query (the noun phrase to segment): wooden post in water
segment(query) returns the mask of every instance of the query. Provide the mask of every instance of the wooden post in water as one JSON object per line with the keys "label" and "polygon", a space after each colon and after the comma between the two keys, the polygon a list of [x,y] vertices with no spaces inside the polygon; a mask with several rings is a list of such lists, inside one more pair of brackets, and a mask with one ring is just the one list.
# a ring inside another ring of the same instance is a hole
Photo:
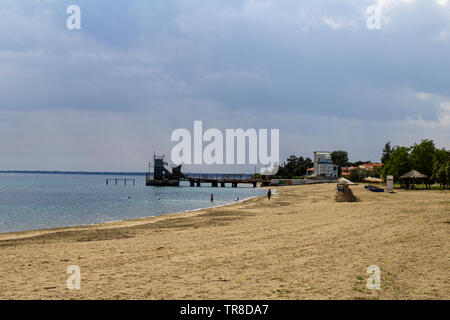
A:
{"label": "wooden post in water", "polygon": [[136,179],[131,179],[123,178],[125,179],[117,178],[107,178],[106,181],[106,185],[109,185],[110,180],[113,180],[116,186],[117,184],[118,186],[118,182],[122,181],[124,182],[124,186],[127,186],[127,182],[132,182],[134,187],[135,185],[136,187]]}

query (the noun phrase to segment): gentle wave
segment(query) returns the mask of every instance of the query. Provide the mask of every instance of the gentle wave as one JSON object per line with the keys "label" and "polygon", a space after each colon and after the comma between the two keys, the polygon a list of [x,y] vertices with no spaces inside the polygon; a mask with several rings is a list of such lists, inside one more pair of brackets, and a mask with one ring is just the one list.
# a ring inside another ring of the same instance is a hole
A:
{"label": "gentle wave", "polygon": [[[105,180],[114,177],[107,175],[66,175],[10,173],[4,174],[0,173],[0,233],[30,230],[97,224],[156,216],[177,212],[183,212],[238,203],[237,198],[240,202],[252,197],[264,195],[266,191],[260,188],[244,187],[235,188],[189,187],[145,187],[145,177],[133,176],[136,181],[136,186],[112,185],[106,185]],[[214,203],[210,201],[210,193],[214,193]]]}

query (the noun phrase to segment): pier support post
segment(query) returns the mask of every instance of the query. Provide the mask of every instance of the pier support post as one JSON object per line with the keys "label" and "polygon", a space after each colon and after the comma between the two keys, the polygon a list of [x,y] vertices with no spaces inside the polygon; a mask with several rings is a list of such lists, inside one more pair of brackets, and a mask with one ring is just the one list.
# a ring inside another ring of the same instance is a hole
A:
{"label": "pier support post", "polygon": [[225,187],[225,183],[223,182],[221,182],[221,187],[224,188]]}
{"label": "pier support post", "polygon": [[217,181],[213,181],[212,183],[212,187],[218,187],[218,182]]}
{"label": "pier support post", "polygon": [[237,187],[237,183],[232,183],[232,187],[235,188]]}
{"label": "pier support post", "polygon": [[193,180],[188,181],[190,182],[190,186],[193,187],[195,186],[195,184]]}

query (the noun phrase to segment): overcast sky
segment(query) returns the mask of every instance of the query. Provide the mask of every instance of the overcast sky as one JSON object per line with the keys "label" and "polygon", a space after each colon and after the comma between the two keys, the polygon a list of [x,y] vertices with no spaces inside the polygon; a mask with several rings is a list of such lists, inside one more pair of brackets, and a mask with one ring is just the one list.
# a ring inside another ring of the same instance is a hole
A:
{"label": "overcast sky", "polygon": [[[202,120],[205,128],[279,128],[281,160],[291,154],[311,156],[314,150],[347,150],[351,160],[379,160],[384,143],[389,140],[395,145],[408,145],[426,138],[433,139],[439,147],[450,148],[450,1],[440,0],[175,0],[110,1],[104,0],[38,1],[34,0],[0,0],[0,170],[23,169],[56,170],[143,171],[154,152],[169,155],[173,144],[169,137],[175,128],[193,129],[193,120]],[[81,7],[81,30],[68,30],[66,9],[71,3]],[[381,30],[369,30],[366,25],[368,6],[378,4],[382,15]],[[224,168],[206,168],[190,167],[190,171],[229,171]]]}

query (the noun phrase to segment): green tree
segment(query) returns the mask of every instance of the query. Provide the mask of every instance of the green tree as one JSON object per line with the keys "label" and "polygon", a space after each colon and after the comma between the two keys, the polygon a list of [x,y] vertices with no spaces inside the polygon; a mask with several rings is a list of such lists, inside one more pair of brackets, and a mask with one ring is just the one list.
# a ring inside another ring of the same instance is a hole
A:
{"label": "green tree", "polygon": [[354,162],[348,162],[347,166],[352,166],[359,167],[360,165],[369,163],[372,161],[358,161]]}
{"label": "green tree", "polygon": [[287,178],[292,178],[294,174],[294,172],[296,168],[299,164],[300,162],[303,158],[298,158],[294,155],[292,155],[285,161],[287,162],[285,166],[286,168],[286,172]]}
{"label": "green tree", "polygon": [[353,182],[360,182],[364,181],[364,176],[360,169],[358,168],[356,168],[351,170],[348,176],[348,179]]}
{"label": "green tree", "polygon": [[410,162],[411,168],[420,172],[430,177],[432,176],[433,172],[433,166],[436,159],[436,149],[433,141],[426,139],[422,140],[420,144],[414,144],[411,149],[410,156]]}
{"label": "green tree", "polygon": [[366,175],[367,176],[369,177],[380,178],[381,174],[381,170],[380,167],[373,167],[373,169],[369,170]]}
{"label": "green tree", "polygon": [[305,176],[308,168],[313,167],[313,161],[309,158],[303,158],[302,156],[298,157],[292,154],[279,168],[278,172],[276,177],[281,178],[291,178]]}
{"label": "green tree", "polygon": [[432,179],[441,185],[441,187],[445,188],[450,185],[450,151],[445,151],[445,149],[437,150],[436,158],[435,162],[433,166],[433,172]]}
{"label": "green tree", "polygon": [[346,151],[338,150],[340,151],[335,151],[331,153],[331,157],[333,164],[338,166],[339,167],[338,172],[339,176],[341,173],[341,168],[347,166],[349,161],[348,157],[348,153]]}
{"label": "green tree", "polygon": [[436,149],[435,153],[434,154],[434,162],[442,163],[447,161],[447,159],[450,153],[450,150],[446,151],[444,147],[443,149]]}
{"label": "green tree", "polygon": [[389,140],[385,145],[382,153],[381,162],[382,163],[384,164],[388,162],[392,152],[391,144]]}
{"label": "green tree", "polygon": [[385,179],[387,175],[393,175],[395,180],[398,180],[399,177],[411,170],[410,162],[409,157],[409,148],[405,147],[398,146],[393,149],[390,157],[388,161],[384,165],[381,171],[381,176]]}

